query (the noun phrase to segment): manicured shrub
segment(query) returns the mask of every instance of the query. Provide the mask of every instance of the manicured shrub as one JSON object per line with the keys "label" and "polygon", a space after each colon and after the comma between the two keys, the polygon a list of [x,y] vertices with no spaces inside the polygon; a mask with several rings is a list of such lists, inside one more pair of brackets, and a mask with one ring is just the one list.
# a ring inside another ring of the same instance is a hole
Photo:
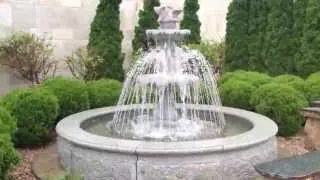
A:
{"label": "manicured shrub", "polygon": [[[309,0],[296,0],[294,4],[294,22],[293,31],[294,45],[294,49],[293,49],[295,53],[294,59],[295,65],[295,69],[300,68],[296,66],[299,64],[298,62],[303,61],[302,57],[304,53],[302,50],[302,43],[304,31],[304,25],[306,18],[306,12]],[[293,74],[302,75],[299,71],[297,72],[296,72]]]}
{"label": "manicured shrub", "polygon": [[265,72],[267,68],[264,62],[264,50],[266,30],[268,23],[268,15],[269,11],[268,6],[268,1],[270,0],[251,0],[249,4],[249,12],[248,25],[249,23],[248,32],[248,48],[249,56],[248,61],[249,61],[248,65],[248,69],[252,71]]}
{"label": "manicured shrub", "polygon": [[88,82],[87,87],[88,85],[88,91],[90,102],[91,109],[92,108],[99,108],[101,107],[114,105],[116,104],[121,93],[122,88],[122,84],[118,81],[114,80],[103,79],[101,80]]}
{"label": "manicured shrub", "polygon": [[181,22],[181,29],[190,29],[191,31],[191,36],[188,38],[187,43],[191,43],[196,44],[200,43],[201,41],[200,31],[201,23],[199,20],[197,13],[200,7],[198,1],[199,0],[185,0],[183,12],[184,12],[183,19]]}
{"label": "manicured shrub", "polygon": [[13,134],[16,130],[16,120],[15,118],[11,116],[10,112],[5,108],[0,106],[0,134],[6,134],[13,135]]}
{"label": "manicured shrub", "polygon": [[102,57],[104,61],[102,62],[97,70],[97,78],[110,78],[120,80],[120,81],[124,79],[124,72],[122,67],[124,56],[121,50],[121,44],[123,37],[122,33],[120,30],[119,4],[121,3],[121,0],[101,0],[97,8],[95,17],[91,25],[88,48],[94,50],[98,56]]}
{"label": "manicured shrub", "polygon": [[0,178],[1,180],[5,180],[7,174],[10,169],[11,168],[18,163],[20,159],[20,155],[18,153],[15,149],[12,143],[9,135],[5,134],[0,134]]}
{"label": "manicured shrub", "polygon": [[227,106],[239,108],[250,110],[254,110],[250,104],[250,99],[251,95],[256,88],[249,82],[247,82],[239,80],[231,80],[224,83],[219,87],[221,99],[224,106]]}
{"label": "manicured shrub", "polygon": [[320,4],[318,0],[309,0],[307,5],[305,18],[304,21],[303,32],[303,36],[301,42],[301,50],[302,54],[300,59],[296,62],[297,72],[298,72],[300,76],[306,77],[312,73],[317,72],[320,68],[320,50],[319,52],[320,36],[319,30],[320,24],[320,18],[319,14],[320,8]]}
{"label": "manicured shrub", "polygon": [[277,75],[288,73],[292,73],[295,71],[294,67],[295,67],[293,59],[295,53],[294,48],[293,26],[294,22],[293,15],[293,7],[294,1],[286,0],[268,0],[268,6],[269,10],[268,17],[268,24],[266,28],[265,40],[265,44],[264,48],[265,56],[263,57],[267,70],[268,74]]}
{"label": "manicured shrub", "polygon": [[226,41],[225,68],[226,71],[234,71],[240,69],[247,70],[249,65],[248,39],[249,38],[248,33],[249,23],[248,25],[249,11],[249,0],[233,0],[229,6],[227,17]]}
{"label": "manicured shrub", "polygon": [[86,85],[83,81],[72,79],[65,78],[61,77],[56,77],[58,78],[48,80],[43,83],[43,86],[49,90],[53,92],[54,95],[58,98],[60,109],[60,113],[58,119],[59,120],[69,115],[89,109],[89,101],[87,89]]}
{"label": "manicured shrub", "polygon": [[300,113],[299,115],[299,110],[307,106],[308,106],[308,102],[304,96],[298,91],[291,87],[287,85],[279,84],[275,83],[271,83],[262,86],[254,92],[251,98],[251,103],[254,107],[257,112],[267,116],[276,122],[279,126],[279,130],[278,134],[281,136],[289,136],[293,135],[299,131],[301,127],[301,122],[302,124]]}
{"label": "manicured shrub", "polygon": [[319,100],[320,98],[320,73],[318,72],[316,73],[314,73],[309,76],[306,81],[308,89],[307,94],[308,92],[308,97],[310,101]]}
{"label": "manicured shrub", "polygon": [[8,108],[13,116],[17,119],[17,126],[18,128],[14,135],[13,141],[14,141],[16,146],[21,147],[31,147],[43,145],[50,141],[50,132],[54,127],[55,121],[58,115],[59,108],[58,103],[58,99],[51,92],[44,89],[37,88],[35,89],[28,89],[24,91],[19,92],[15,97],[9,100],[13,102],[8,103]]}
{"label": "manicured shrub", "polygon": [[[158,16],[154,9],[154,7],[160,6],[160,4],[159,0],[144,0],[144,9],[139,12],[139,17],[138,26],[135,27],[135,36],[132,43],[133,45],[133,51],[135,52],[139,50],[139,49],[143,49],[144,51],[148,49],[149,43],[146,36],[146,30],[149,29],[157,29],[159,26],[158,20]],[[154,44],[154,42],[150,41],[150,43]]]}
{"label": "manicured shrub", "polygon": [[285,84],[290,86],[297,90],[303,94],[304,94],[306,98],[308,95],[308,90],[307,83],[301,78],[297,76],[291,75],[281,75],[276,77],[271,81],[275,83]]}
{"label": "manicured shrub", "polygon": [[272,79],[271,77],[266,74],[256,72],[248,71],[244,71],[240,70],[238,71],[227,73],[221,77],[220,83],[222,83],[231,80],[239,80],[247,82],[250,82],[253,86],[258,87],[264,84],[269,83]]}

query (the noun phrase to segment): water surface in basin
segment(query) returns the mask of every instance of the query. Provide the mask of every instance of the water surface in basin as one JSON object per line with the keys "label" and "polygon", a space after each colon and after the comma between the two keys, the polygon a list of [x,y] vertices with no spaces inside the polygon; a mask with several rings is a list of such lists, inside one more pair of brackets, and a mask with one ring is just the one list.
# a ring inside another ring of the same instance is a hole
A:
{"label": "water surface in basin", "polygon": [[[118,138],[123,139],[140,140],[129,133],[125,136],[120,136],[116,133],[113,132],[111,123],[113,118],[114,113],[110,113],[94,117],[85,121],[81,124],[81,128],[90,133],[101,136]],[[222,134],[216,138],[221,137],[232,136],[240,134],[249,131],[253,126],[248,120],[238,117],[226,114],[225,115],[226,125]],[[208,139],[208,135],[204,135],[201,137],[196,138],[198,139],[187,139],[184,141],[189,140],[199,140]],[[160,140],[156,139],[148,138],[143,139],[145,140],[160,141]],[[165,138],[161,140],[162,141],[168,141],[170,140]],[[209,126],[206,128],[215,128]],[[210,130],[209,130],[205,132],[210,132]]]}

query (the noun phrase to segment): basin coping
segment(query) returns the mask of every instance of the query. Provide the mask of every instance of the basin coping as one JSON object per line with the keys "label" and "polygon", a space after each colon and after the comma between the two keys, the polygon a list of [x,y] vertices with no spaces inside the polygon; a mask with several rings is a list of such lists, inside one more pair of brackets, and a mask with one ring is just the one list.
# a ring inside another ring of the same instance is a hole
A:
{"label": "basin coping", "polygon": [[[253,128],[246,132],[232,136],[211,139],[203,140],[172,142],[160,142],[123,139],[101,136],[89,133],[81,128],[81,124],[85,121],[91,118],[114,112],[116,107],[112,106],[103,108],[85,111],[66,117],[57,124],[56,131],[60,137],[76,145],[105,151],[121,153],[145,155],[152,154],[191,154],[229,151],[237,149],[245,148],[262,143],[271,139],[277,134],[278,128],[276,124],[270,119],[262,115],[252,112],[234,108],[226,107],[221,107],[219,108],[223,113],[245,119],[252,123]],[[208,105],[189,105],[189,107],[196,108],[203,110],[213,110],[215,107]],[[123,107],[129,109],[133,106]]]}

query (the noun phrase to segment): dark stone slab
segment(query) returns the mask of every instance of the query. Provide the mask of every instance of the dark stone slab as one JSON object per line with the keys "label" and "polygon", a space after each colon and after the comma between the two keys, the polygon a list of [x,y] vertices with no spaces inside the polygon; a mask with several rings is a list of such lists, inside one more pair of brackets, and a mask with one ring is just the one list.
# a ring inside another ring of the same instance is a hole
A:
{"label": "dark stone slab", "polygon": [[256,171],[262,175],[264,176],[273,178],[278,179],[296,179],[310,177],[319,176],[320,174],[320,152],[318,151],[316,152],[307,153],[305,154],[300,156],[296,156],[292,157],[261,164],[255,166]]}

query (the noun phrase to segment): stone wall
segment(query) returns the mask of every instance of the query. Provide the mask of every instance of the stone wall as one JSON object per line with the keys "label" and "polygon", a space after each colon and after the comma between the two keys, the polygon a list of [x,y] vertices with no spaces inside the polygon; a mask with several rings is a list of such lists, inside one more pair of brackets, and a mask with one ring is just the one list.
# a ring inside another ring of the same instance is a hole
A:
{"label": "stone wall", "polygon": [[[0,0],[0,38],[6,36],[14,31],[25,31],[34,33],[42,36],[43,35],[50,37],[55,45],[55,55],[60,61],[58,74],[69,75],[68,71],[63,62],[63,57],[70,54],[76,48],[81,47],[86,45],[88,39],[90,24],[94,16],[98,0]],[[213,40],[218,41],[223,39],[225,31],[225,18],[228,4],[232,0],[199,0],[201,8],[198,14],[202,23],[202,36],[204,40]],[[123,0],[121,7],[121,28],[124,34],[123,51],[130,54],[131,50],[131,42],[133,35],[135,25],[137,21],[137,16],[139,11],[142,7],[143,0]],[[3,69],[0,69],[0,94],[4,93],[13,88],[22,86],[25,84],[15,78]],[[179,8],[183,7],[183,0],[161,0],[162,4],[170,5]],[[126,57],[128,62],[129,56]]]}

